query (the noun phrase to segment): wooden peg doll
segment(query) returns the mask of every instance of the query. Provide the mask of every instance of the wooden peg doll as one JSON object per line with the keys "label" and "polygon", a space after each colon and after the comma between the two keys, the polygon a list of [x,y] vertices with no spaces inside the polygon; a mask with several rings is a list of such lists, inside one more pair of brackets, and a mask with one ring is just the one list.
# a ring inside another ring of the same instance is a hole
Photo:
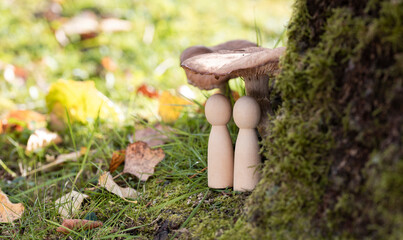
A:
{"label": "wooden peg doll", "polygon": [[259,153],[259,147],[258,140],[255,128],[256,128],[260,120],[261,115],[260,108],[256,100],[248,96],[242,97],[235,103],[233,113],[234,120],[239,129],[238,137],[236,141],[234,157],[234,191],[252,191],[260,179],[260,175],[258,167],[261,163],[261,159]]}
{"label": "wooden peg doll", "polygon": [[208,121],[212,126],[209,138],[208,145],[208,186],[211,188],[224,188],[233,186],[233,147],[229,132],[227,128],[227,124],[231,117],[231,105],[228,99],[223,94],[215,94],[208,99],[205,106],[205,114]]}

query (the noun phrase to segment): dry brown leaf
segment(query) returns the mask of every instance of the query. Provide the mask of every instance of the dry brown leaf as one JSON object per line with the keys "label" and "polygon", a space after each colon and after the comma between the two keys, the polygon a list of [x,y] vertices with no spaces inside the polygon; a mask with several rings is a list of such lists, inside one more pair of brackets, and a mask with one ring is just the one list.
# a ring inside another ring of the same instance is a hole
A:
{"label": "dry brown leaf", "polygon": [[164,151],[160,148],[154,149],[150,149],[146,142],[139,141],[129,145],[126,150],[125,166],[123,172],[132,174],[138,177],[140,180],[145,181],[154,173],[154,169],[156,165],[164,159],[165,155]]}
{"label": "dry brown leaf", "polygon": [[21,218],[22,215],[24,211],[24,207],[22,203],[20,203],[14,204],[10,202],[6,194],[0,189],[0,223],[10,223],[17,219]]}
{"label": "dry brown leaf", "polygon": [[169,138],[164,133],[171,130],[167,128],[164,128],[161,124],[157,124],[154,128],[149,127],[144,129],[136,130],[135,135],[136,142],[137,141],[142,141],[148,144],[148,146],[152,147],[164,144]]}
{"label": "dry brown leaf", "polygon": [[99,185],[104,188],[110,192],[115,194],[122,198],[136,198],[138,194],[136,190],[132,188],[128,187],[127,188],[123,188],[117,185],[110,173],[111,172],[106,172],[100,176],[99,179]]}
{"label": "dry brown leaf", "polygon": [[157,98],[159,97],[159,93],[158,92],[155,88],[151,86],[146,84],[147,83],[143,83],[137,90],[137,91],[135,92],[140,93],[150,98]]}
{"label": "dry brown leaf", "polygon": [[70,218],[76,214],[79,210],[84,199],[89,197],[89,196],[73,190],[73,191],[63,196],[55,201],[55,204],[58,209],[59,214],[61,215],[63,219],[67,219]]}
{"label": "dry brown leaf", "polygon": [[61,227],[61,226],[56,229],[56,231],[66,234],[67,234],[71,233],[69,229],[76,231],[81,230],[87,230],[97,228],[103,225],[103,223],[99,221],[95,221],[79,219],[65,219],[61,225],[65,227]]}
{"label": "dry brown leaf", "polygon": [[42,129],[38,129],[33,132],[30,136],[27,143],[26,150],[27,152],[31,152],[36,151],[52,144],[52,143],[57,144],[61,143],[62,141],[61,137],[56,133],[51,132],[44,128]]}
{"label": "dry brown leaf", "polygon": [[125,158],[125,151],[124,149],[122,150],[114,151],[113,153],[111,162],[109,168],[109,172],[112,173],[124,162]]}

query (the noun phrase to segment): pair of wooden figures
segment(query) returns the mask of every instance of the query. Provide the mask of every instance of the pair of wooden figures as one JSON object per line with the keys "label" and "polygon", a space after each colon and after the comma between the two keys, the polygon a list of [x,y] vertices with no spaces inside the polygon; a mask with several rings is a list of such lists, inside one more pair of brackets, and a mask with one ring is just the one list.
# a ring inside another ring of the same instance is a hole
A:
{"label": "pair of wooden figures", "polygon": [[253,190],[260,179],[260,174],[257,168],[260,164],[261,160],[259,153],[259,147],[258,140],[255,129],[260,119],[260,108],[257,102],[252,97],[244,96],[237,100],[234,106],[233,113],[233,117],[236,124],[239,128],[239,131],[235,146],[235,154],[227,125],[231,117],[231,105],[228,99],[222,94],[215,94],[207,100],[205,108],[205,114],[208,121],[212,126],[209,138],[208,147],[208,187],[217,189],[231,187],[236,191],[249,191]]}

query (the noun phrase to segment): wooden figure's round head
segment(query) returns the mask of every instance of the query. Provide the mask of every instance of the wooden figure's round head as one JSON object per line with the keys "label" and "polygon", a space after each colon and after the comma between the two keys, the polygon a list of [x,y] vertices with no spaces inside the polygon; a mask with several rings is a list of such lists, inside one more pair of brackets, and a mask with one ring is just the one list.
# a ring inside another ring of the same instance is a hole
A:
{"label": "wooden figure's round head", "polygon": [[224,95],[220,94],[215,94],[208,99],[205,105],[205,114],[207,119],[210,124],[215,125],[226,125],[229,121],[231,117],[231,105],[229,101]]}
{"label": "wooden figure's round head", "polygon": [[260,108],[258,104],[254,98],[248,96],[244,96],[237,100],[234,106],[233,114],[234,120],[236,124],[239,128],[244,128],[248,129],[252,128],[256,128],[260,120],[261,113]]}

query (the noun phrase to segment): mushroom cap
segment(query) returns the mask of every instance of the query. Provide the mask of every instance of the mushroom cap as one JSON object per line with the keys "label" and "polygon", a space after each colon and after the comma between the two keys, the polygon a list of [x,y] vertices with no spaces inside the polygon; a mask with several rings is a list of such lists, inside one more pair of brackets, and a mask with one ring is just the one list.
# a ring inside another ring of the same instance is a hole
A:
{"label": "mushroom cap", "polygon": [[[194,46],[188,48],[183,51],[180,57],[181,66],[187,60],[194,57],[206,54],[213,53],[220,51],[231,50],[235,50],[250,47],[254,47],[258,46],[254,43],[245,40],[233,40],[211,47],[207,47],[198,45]],[[188,71],[185,67],[184,69],[189,83],[200,88],[200,89],[209,90],[214,88],[218,88],[227,82],[232,77],[226,76],[216,76],[209,74],[201,74],[196,71]]]}
{"label": "mushroom cap", "polygon": [[221,79],[229,79],[237,77],[247,77],[248,75],[265,74],[275,74],[278,68],[279,57],[285,52],[285,47],[275,48],[277,49],[271,49],[259,47],[250,47],[236,50],[221,50],[214,53],[208,53],[192,57],[184,61],[181,65],[187,72],[196,73],[203,76],[214,76],[214,79],[220,80]]}
{"label": "mushroom cap", "polygon": [[186,49],[181,53],[180,59],[180,63],[181,63],[187,59],[195,56],[208,53],[212,53],[213,51],[212,49],[204,46],[198,45],[197,46],[193,46]]}
{"label": "mushroom cap", "polygon": [[245,40],[232,40],[209,48],[214,52],[221,50],[233,50],[245,48],[250,47],[255,47],[259,46],[255,43]]}

